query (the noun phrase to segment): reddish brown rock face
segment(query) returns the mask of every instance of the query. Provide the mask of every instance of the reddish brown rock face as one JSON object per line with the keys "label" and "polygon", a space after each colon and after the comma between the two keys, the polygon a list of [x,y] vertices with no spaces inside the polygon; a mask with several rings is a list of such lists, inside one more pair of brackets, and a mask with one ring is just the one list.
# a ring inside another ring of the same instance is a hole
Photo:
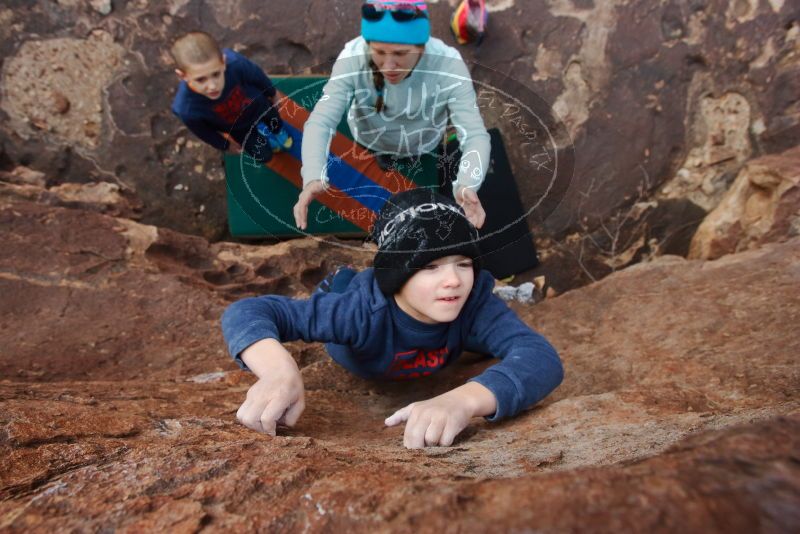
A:
{"label": "reddish brown rock face", "polygon": [[331,363],[320,345],[289,344],[302,371],[308,408],[296,426],[271,439],[236,424],[235,413],[254,377],[236,369],[225,352],[217,320],[228,301],[264,291],[302,297],[339,262],[367,266],[370,252],[312,240],[297,240],[270,247],[218,244],[87,210],[35,204],[14,194],[0,198],[0,530],[5,532],[100,531],[398,530],[403,531],[581,531],[790,532],[796,529],[800,502],[800,410],[798,372],[800,340],[795,334],[800,306],[800,240],[796,239],[708,262],[669,257],[617,273],[596,284],[529,307],[515,304],[522,318],[551,339],[565,361],[565,383],[541,405],[512,420],[493,425],[477,419],[452,446],[412,451],[402,448],[402,428],[384,428],[383,419],[399,406],[449,390],[492,363],[471,354],[427,381],[385,384],[356,379]]}

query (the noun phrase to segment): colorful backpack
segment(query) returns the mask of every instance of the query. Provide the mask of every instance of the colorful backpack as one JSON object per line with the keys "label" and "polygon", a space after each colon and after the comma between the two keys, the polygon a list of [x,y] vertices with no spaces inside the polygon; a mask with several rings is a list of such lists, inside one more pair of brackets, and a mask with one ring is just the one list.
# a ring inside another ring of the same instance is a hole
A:
{"label": "colorful backpack", "polygon": [[485,0],[462,0],[456,9],[451,19],[451,30],[458,43],[463,45],[473,42],[480,45],[484,37],[488,20],[488,12],[485,5]]}

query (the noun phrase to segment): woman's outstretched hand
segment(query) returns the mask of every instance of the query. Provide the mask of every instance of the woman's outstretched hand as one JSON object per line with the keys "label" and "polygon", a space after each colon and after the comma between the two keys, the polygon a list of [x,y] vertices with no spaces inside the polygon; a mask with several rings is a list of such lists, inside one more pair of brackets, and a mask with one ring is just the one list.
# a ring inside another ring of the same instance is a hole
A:
{"label": "woman's outstretched hand", "polygon": [[313,199],[320,193],[325,190],[325,186],[321,180],[315,180],[310,182],[304,187],[299,196],[297,203],[294,205],[293,210],[296,226],[301,230],[305,230],[307,226],[308,207]]}
{"label": "woman's outstretched hand", "polygon": [[465,215],[470,222],[478,229],[482,227],[485,221],[486,215],[476,191],[467,187],[461,186],[455,186],[457,188],[454,194],[455,201],[463,208]]}

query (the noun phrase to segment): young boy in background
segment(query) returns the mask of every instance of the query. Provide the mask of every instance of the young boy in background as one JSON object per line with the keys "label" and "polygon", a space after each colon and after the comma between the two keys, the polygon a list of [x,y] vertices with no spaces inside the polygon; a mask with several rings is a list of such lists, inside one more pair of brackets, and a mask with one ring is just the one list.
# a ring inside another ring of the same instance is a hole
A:
{"label": "young boy in background", "polygon": [[171,53],[177,65],[175,72],[181,80],[171,109],[195,135],[208,144],[220,150],[235,153],[245,152],[260,164],[270,160],[273,152],[292,147],[292,140],[285,130],[277,109],[277,93],[270,80],[260,68],[243,56],[229,49],[220,49],[216,41],[209,35],[203,32],[191,32],[176,39],[171,49]]}
{"label": "young boy in background", "polygon": [[428,189],[415,189],[392,196],[381,211],[372,232],[378,247],[373,267],[358,273],[346,267],[322,282],[310,299],[294,299],[273,295],[241,300],[228,307],[222,318],[223,333],[230,353],[241,367],[251,370],[259,377],[236,414],[239,421],[255,430],[274,435],[277,422],[293,426],[305,408],[304,389],[297,363],[280,343],[301,339],[307,342],[325,342],[328,353],[340,365],[359,376],[372,379],[405,380],[429,375],[456,360],[464,350],[490,354],[502,360],[461,386],[436,397],[403,407],[384,420],[390,427],[405,422],[404,445],[409,448],[437,445],[449,446],[474,416],[486,416],[490,422],[514,416],[545,397],[561,383],[564,371],[556,351],[545,338],[526,325],[492,291],[495,281],[489,272],[480,270],[477,232],[456,203]]}

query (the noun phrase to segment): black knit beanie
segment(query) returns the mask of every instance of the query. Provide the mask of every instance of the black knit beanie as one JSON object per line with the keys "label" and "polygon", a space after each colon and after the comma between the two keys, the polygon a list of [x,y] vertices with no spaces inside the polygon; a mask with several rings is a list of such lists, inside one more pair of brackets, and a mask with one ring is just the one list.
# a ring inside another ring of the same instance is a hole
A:
{"label": "black knit beanie", "polygon": [[372,237],[378,245],[378,251],[373,262],[375,277],[382,292],[386,295],[392,295],[398,292],[412,275],[432,261],[449,255],[463,255],[472,259],[476,278],[480,267],[478,261],[480,254],[476,241],[478,237],[477,229],[466,219],[460,205],[428,188],[417,188],[396,194],[389,198],[381,210],[372,230]]}

